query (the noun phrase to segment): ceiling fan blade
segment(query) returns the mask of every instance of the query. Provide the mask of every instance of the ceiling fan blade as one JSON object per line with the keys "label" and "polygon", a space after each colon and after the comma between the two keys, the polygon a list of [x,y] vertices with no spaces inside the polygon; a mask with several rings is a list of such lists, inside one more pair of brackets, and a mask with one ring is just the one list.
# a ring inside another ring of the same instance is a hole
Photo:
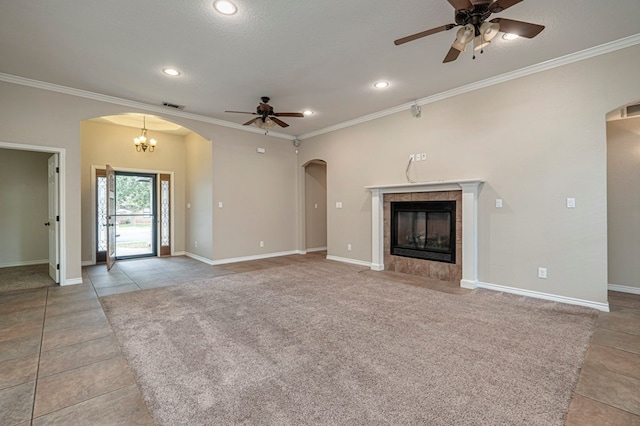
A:
{"label": "ceiling fan blade", "polygon": [[473,9],[473,5],[470,0],[448,0],[448,2],[457,10],[455,11],[462,10],[468,10]]}
{"label": "ceiling fan blade", "polygon": [[272,122],[273,121],[281,127],[283,127],[284,128],[289,126],[288,124],[281,120],[277,118],[273,117],[271,117]]}
{"label": "ceiling fan blade", "polygon": [[519,3],[524,0],[497,0],[490,5],[489,8],[492,13],[499,13]]}
{"label": "ceiling fan blade", "polygon": [[446,63],[451,62],[456,60],[461,52],[461,51],[453,47],[452,46],[443,61],[443,63]]}
{"label": "ceiling fan blade", "polygon": [[448,24],[446,25],[421,32],[408,36],[395,40],[394,43],[395,45],[399,45],[421,38],[434,34],[445,31],[449,30],[457,25],[455,24]]}
{"label": "ceiling fan blade", "polygon": [[254,112],[235,111],[224,111],[227,113],[240,113],[245,114],[260,115]]}
{"label": "ceiling fan blade", "polygon": [[293,112],[282,112],[278,113],[274,113],[273,115],[277,117],[304,117],[304,115],[303,113]]}
{"label": "ceiling fan blade", "polygon": [[545,26],[530,23],[508,19],[502,18],[496,18],[490,21],[493,23],[498,23],[500,26],[499,30],[506,33],[516,34],[522,37],[531,38],[536,37],[543,29],[544,31]]}
{"label": "ceiling fan blade", "polygon": [[260,119],[260,117],[256,117],[258,118],[254,118],[243,124],[244,125],[246,126],[249,125],[253,124],[255,121]]}

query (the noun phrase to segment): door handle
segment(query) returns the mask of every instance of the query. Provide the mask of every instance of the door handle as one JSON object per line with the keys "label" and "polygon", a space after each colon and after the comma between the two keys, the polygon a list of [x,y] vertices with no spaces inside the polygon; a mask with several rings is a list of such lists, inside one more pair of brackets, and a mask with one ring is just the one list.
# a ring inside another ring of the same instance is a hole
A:
{"label": "door handle", "polygon": [[45,221],[44,226],[50,226],[50,222],[46,222]]}

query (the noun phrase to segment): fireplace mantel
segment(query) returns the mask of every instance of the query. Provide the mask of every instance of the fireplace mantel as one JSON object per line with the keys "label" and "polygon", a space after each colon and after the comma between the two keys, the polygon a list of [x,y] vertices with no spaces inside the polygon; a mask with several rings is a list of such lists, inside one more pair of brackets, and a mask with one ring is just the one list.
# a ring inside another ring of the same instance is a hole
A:
{"label": "fireplace mantel", "polygon": [[478,196],[479,190],[484,181],[480,179],[466,179],[462,180],[454,180],[427,182],[384,185],[375,185],[364,187],[372,192],[372,256],[371,269],[379,271],[384,270],[384,194],[398,193],[449,191],[462,191],[462,277],[460,285],[465,288],[475,288],[478,281],[477,264],[478,238]]}

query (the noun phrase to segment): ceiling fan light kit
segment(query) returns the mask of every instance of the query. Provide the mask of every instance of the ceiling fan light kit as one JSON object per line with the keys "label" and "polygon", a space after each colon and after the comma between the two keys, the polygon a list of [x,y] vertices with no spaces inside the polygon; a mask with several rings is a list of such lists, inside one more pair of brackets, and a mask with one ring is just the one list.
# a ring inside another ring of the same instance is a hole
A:
{"label": "ceiling fan light kit", "polygon": [[[528,38],[532,38],[538,35],[545,27],[541,25],[503,18],[489,19],[492,14],[499,13],[524,0],[447,0],[455,8],[454,23],[448,24],[398,39],[394,41],[394,45],[399,45],[460,26],[456,34],[456,38],[444,59],[444,63],[455,61],[461,52],[466,51],[466,45],[473,40],[474,44],[474,51],[483,52],[483,48],[489,45],[491,41],[495,38],[499,31]],[[472,58],[475,59],[475,52]]]}

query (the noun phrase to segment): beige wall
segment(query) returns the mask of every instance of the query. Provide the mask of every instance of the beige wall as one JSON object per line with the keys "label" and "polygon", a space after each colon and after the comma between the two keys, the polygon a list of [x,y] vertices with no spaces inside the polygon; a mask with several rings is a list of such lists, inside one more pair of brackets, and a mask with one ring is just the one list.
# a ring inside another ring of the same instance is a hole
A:
{"label": "beige wall", "polygon": [[[213,173],[215,204],[219,198],[226,206],[214,213],[214,260],[296,250],[296,168],[295,151],[290,142],[261,134],[250,133],[180,117],[164,116],[167,120],[175,122],[195,132],[207,140],[213,140],[214,164]],[[62,151],[66,163],[63,169],[66,219],[66,229],[62,237],[66,249],[63,282],[78,282],[81,278],[82,239],[87,237],[82,230],[81,195],[81,173],[91,173],[81,169],[81,122],[96,117],[134,112],[144,113],[149,111],[0,81],[0,143]],[[267,155],[255,154],[258,146],[267,147]],[[259,248],[258,240],[265,240],[265,248]],[[184,188],[176,188],[177,193],[185,193]],[[184,195],[182,201],[175,200],[185,206]]]}
{"label": "beige wall", "polygon": [[607,158],[608,166],[607,182],[608,194],[608,245],[609,267],[609,284],[640,288],[640,265],[638,261],[640,257],[640,118],[635,118],[624,120],[612,121],[607,123],[608,154]]}
{"label": "beige wall", "polygon": [[[409,152],[427,152],[429,159],[416,165],[412,178],[422,181],[468,178],[486,179],[479,201],[479,277],[482,282],[606,303],[607,266],[606,139],[605,113],[640,97],[640,81],[635,70],[640,69],[640,45],[422,106],[422,118],[414,119],[408,111],[302,141],[297,159],[292,144],[288,141],[183,118],[166,117],[213,141],[213,248],[214,260],[299,249],[301,205],[296,201],[303,190],[296,187],[298,173],[306,162],[318,158],[328,161],[328,254],[367,262],[371,260],[371,198],[364,185],[402,183]],[[105,115],[145,111],[100,101],[2,82],[0,88],[0,142],[63,149],[64,161],[66,230],[63,236],[66,247],[65,280],[81,278],[81,177],[80,122]],[[536,277],[537,266],[548,267],[549,279],[542,280]],[[566,197],[576,197],[577,209],[565,209]],[[504,199],[504,209],[494,209],[495,198]],[[266,156],[254,152],[259,145],[267,149]],[[343,201],[343,209],[334,209],[335,201]],[[354,251],[346,252],[346,244],[351,243]],[[224,208],[217,209],[218,201],[224,201]],[[265,241],[265,248],[258,247],[259,240]]]}
{"label": "beige wall", "polygon": [[48,190],[47,161],[51,154],[47,153],[5,149],[0,149],[0,267],[35,263],[48,260],[48,229],[43,224],[47,222],[48,212]]}
{"label": "beige wall", "polygon": [[327,214],[326,191],[326,164],[313,162],[305,166],[305,233],[306,249],[323,248],[327,246]]}
{"label": "beige wall", "polygon": [[[605,115],[610,110],[640,96],[640,83],[636,70],[640,68],[640,45],[507,82],[423,106],[421,119],[413,118],[409,110],[359,125],[304,140],[300,146],[299,165],[318,157],[328,163],[328,254],[367,262],[371,260],[371,196],[365,185],[406,183],[405,170],[410,153],[426,152],[429,159],[415,164],[412,178],[417,181],[477,178],[487,180],[479,194],[479,281],[487,283],[603,303],[607,301],[607,220]],[[577,198],[577,209],[566,209],[566,197]],[[537,267],[548,268],[548,279],[537,279]],[[504,209],[495,209],[496,198],[504,199]],[[334,208],[337,201],[343,202],[343,209]],[[352,244],[353,252],[347,252],[347,244]]]}
{"label": "beige wall", "polygon": [[191,133],[185,136],[186,155],[186,179],[185,196],[188,206],[186,211],[185,251],[209,260],[213,260],[213,149],[212,142],[205,139],[194,133]]}
{"label": "beige wall", "polygon": [[[214,260],[296,251],[296,216],[298,209],[296,202],[296,158],[295,149],[289,141],[252,133],[240,132],[220,127],[216,135],[212,135],[213,145],[213,176],[214,211],[213,216]],[[258,147],[266,149],[265,155],[255,152]],[[223,202],[223,208],[218,208],[219,202]],[[259,241],[264,241],[264,247],[260,247]]]}
{"label": "beige wall", "polygon": [[140,134],[140,129],[129,127],[91,121],[84,121],[80,124],[81,134],[82,164],[81,173],[82,187],[82,261],[87,262],[92,260],[95,249],[93,236],[95,231],[94,197],[92,193],[92,183],[91,166],[103,166],[109,163],[113,168],[147,172],[174,172],[173,180],[174,198],[174,230],[173,251],[185,251],[185,211],[186,153],[184,137],[180,135],[149,131],[149,136],[158,140],[158,145],[153,153],[137,153],[132,141]]}

